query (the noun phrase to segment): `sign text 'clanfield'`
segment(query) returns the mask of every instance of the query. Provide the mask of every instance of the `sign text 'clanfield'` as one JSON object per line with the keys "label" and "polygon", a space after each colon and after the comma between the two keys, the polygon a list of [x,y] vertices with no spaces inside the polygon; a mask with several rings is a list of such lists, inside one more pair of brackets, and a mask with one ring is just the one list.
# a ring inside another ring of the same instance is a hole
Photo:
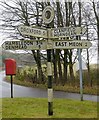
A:
{"label": "sign text 'clanfield'", "polygon": [[65,37],[78,36],[84,34],[86,32],[86,28],[78,27],[63,27],[59,28],[54,28],[50,31],[52,31],[51,35],[52,34],[51,36],[52,38]]}

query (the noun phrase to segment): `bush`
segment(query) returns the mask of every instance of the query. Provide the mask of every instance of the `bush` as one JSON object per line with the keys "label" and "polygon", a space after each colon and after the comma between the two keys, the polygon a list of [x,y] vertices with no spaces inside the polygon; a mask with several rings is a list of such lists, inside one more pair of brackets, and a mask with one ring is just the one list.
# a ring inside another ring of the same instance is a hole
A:
{"label": "bush", "polygon": [[[97,69],[96,68],[92,68],[91,67],[90,72],[89,74],[87,70],[83,71],[83,77],[82,75],[83,79],[83,84],[86,86],[90,86],[92,81],[92,85],[97,85],[97,81],[99,80],[99,76],[97,74]],[[75,81],[76,79],[76,83],[79,83],[80,79],[79,81],[79,70],[76,74]]]}
{"label": "bush", "polygon": [[[36,67],[32,66],[34,67],[26,67],[22,69],[19,69],[17,72],[16,79],[20,80],[21,81],[28,81],[34,83],[41,83],[38,77],[37,67],[35,66]],[[90,71],[90,77],[87,70],[83,71],[83,85],[86,86],[91,86],[91,82],[92,82],[92,86],[97,85],[97,80],[99,80],[99,76],[97,74],[97,69],[95,68],[91,68]],[[71,80],[69,77],[71,76],[68,76],[68,79],[65,84],[68,85],[75,86],[79,87],[80,83],[79,76],[79,72],[80,71],[76,72],[75,79]],[[46,79],[47,81],[47,73],[46,66],[42,65],[43,70],[44,74],[44,81],[47,82]],[[60,79],[59,81],[61,81]],[[56,84],[55,82],[54,84]],[[54,83],[54,80],[53,81]]]}

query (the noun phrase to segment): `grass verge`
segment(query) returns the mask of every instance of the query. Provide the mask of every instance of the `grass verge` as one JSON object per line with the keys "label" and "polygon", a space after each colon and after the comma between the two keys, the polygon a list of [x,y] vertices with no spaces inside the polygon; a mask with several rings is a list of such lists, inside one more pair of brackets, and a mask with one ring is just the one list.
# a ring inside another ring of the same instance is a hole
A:
{"label": "grass verge", "polygon": [[45,98],[12,98],[14,99],[8,98],[3,98],[2,100],[3,104],[2,109],[2,117],[5,118],[97,118],[97,103],[95,102],[87,101],[83,101],[67,99],[54,99],[53,102],[53,109],[54,113],[53,116],[48,116],[47,113],[48,106],[47,105],[47,99]]}
{"label": "grass verge", "polygon": [[0,99],[0,120],[2,119],[2,99]]}

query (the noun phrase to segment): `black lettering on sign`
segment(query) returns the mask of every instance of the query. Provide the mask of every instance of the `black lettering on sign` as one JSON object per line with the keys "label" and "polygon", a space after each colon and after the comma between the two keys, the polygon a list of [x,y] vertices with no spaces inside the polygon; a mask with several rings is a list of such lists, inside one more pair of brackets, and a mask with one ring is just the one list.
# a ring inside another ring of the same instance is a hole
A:
{"label": "black lettering on sign", "polygon": [[70,36],[70,32],[68,28],[67,28],[65,32],[65,36]]}
{"label": "black lettering on sign", "polygon": [[24,32],[24,29],[21,25],[21,30],[19,31]]}
{"label": "black lettering on sign", "polygon": [[69,42],[69,46],[82,46],[82,43],[80,42]]}
{"label": "black lettering on sign", "polygon": [[55,42],[55,46],[58,46],[58,42]]}
{"label": "black lettering on sign", "polygon": [[70,30],[70,34],[71,36],[76,35],[76,28],[74,27],[72,27],[68,30]]}
{"label": "black lettering on sign", "polygon": [[3,44],[7,45],[9,43],[6,42]]}
{"label": "black lettering on sign", "polygon": [[67,42],[64,42],[64,46],[66,46]]}
{"label": "black lettering on sign", "polygon": [[78,42],[76,46],[82,46],[82,43]]}
{"label": "black lettering on sign", "polygon": [[29,45],[33,45],[33,41],[29,41]]}
{"label": "black lettering on sign", "polygon": [[9,45],[11,46],[6,46],[5,49],[8,50],[14,50],[23,49],[27,49],[27,46],[25,45]]}
{"label": "black lettering on sign", "polygon": [[62,32],[61,33],[60,31],[59,36],[66,36],[66,33]]}
{"label": "black lettering on sign", "polygon": [[67,42],[55,42],[55,46],[66,46]]}
{"label": "black lettering on sign", "polygon": [[87,42],[86,41],[85,46],[87,46]]}
{"label": "black lettering on sign", "polygon": [[59,28],[59,32],[63,32],[67,31],[63,28],[61,28],[60,30]]}
{"label": "black lettering on sign", "polygon": [[69,42],[69,46],[73,46],[73,43],[71,42]]}
{"label": "black lettering on sign", "polygon": [[33,45],[33,41],[25,41],[24,40],[23,45]]}
{"label": "black lettering on sign", "polygon": [[9,48],[9,46],[7,46],[6,45],[5,50],[8,50]]}
{"label": "black lettering on sign", "polygon": [[57,29],[55,29],[54,32],[54,36],[59,36],[58,33],[59,35],[59,30]]}
{"label": "black lettering on sign", "polygon": [[28,33],[41,35],[41,30],[38,29],[25,27],[21,26],[21,30],[19,31],[23,32]]}
{"label": "black lettering on sign", "polygon": [[43,31],[43,35],[46,35],[45,31]]}
{"label": "black lettering on sign", "polygon": [[24,30],[27,34],[28,32],[28,28],[23,27],[22,29],[21,27],[21,32],[24,32]]}

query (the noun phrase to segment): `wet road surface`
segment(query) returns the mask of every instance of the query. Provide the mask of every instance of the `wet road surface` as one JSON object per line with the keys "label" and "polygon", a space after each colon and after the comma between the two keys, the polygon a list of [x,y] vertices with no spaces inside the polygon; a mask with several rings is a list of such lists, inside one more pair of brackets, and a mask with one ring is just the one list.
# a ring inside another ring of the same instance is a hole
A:
{"label": "wet road surface", "polygon": [[[43,98],[47,98],[47,89],[34,88],[28,87],[24,87],[19,85],[15,85],[14,83],[13,88],[13,97],[28,97]],[[4,81],[3,80],[5,76],[5,72],[3,71],[4,72],[0,72],[0,98],[8,97],[12,96],[10,95],[11,91],[11,87],[10,83],[8,83]],[[76,99],[80,100],[80,94],[74,93],[70,93],[58,91],[54,91],[54,98],[65,98],[72,99]],[[84,100],[97,101],[99,101],[99,95],[98,97],[95,95],[86,95],[84,94],[83,96]]]}

